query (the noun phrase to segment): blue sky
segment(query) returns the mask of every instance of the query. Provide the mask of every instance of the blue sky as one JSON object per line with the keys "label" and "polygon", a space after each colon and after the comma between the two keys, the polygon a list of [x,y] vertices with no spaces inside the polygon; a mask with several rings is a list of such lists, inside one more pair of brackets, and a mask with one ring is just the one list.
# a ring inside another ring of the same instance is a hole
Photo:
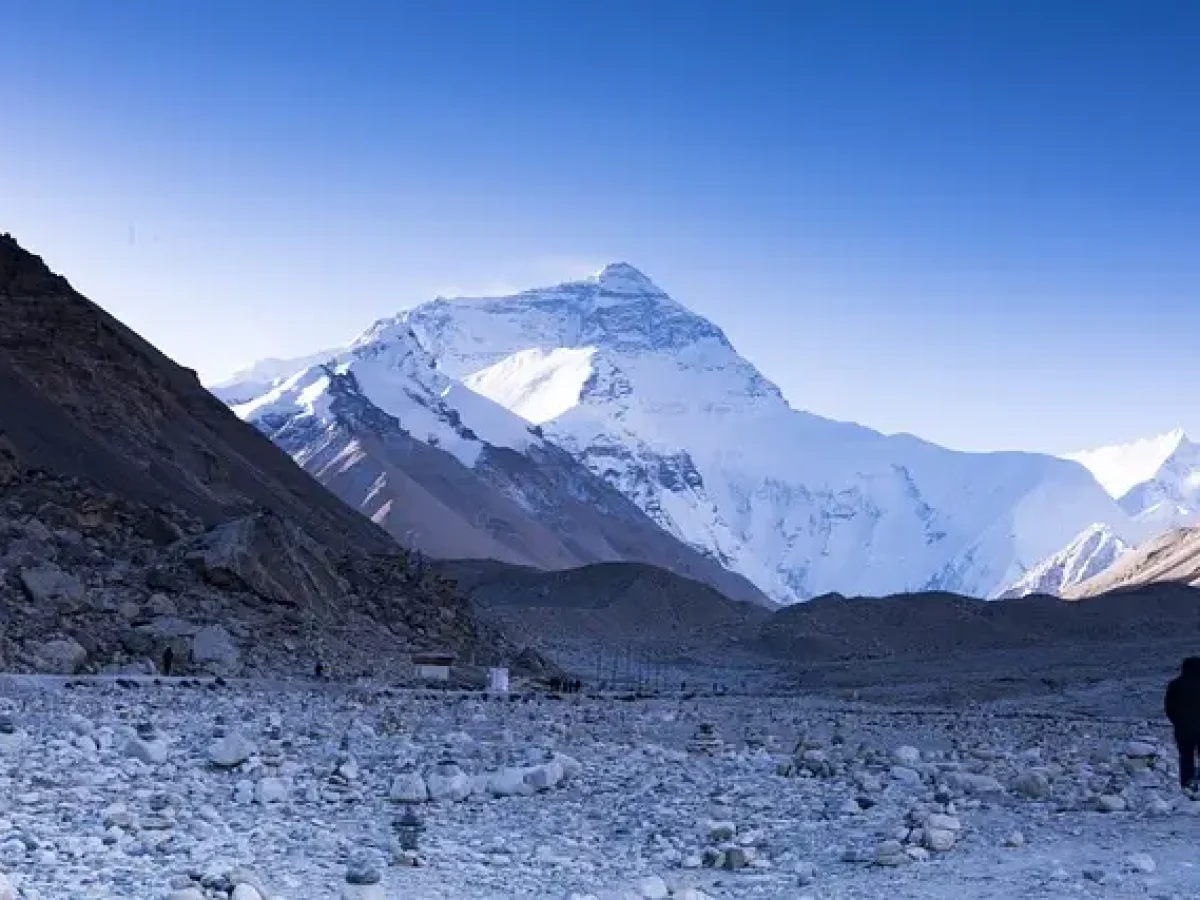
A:
{"label": "blue sky", "polygon": [[679,299],[710,318],[801,408],[967,449],[1022,448],[1061,452],[1184,426],[1200,436],[1200,353],[1200,52],[1200,4],[1162,0],[895,2],[525,2],[354,3],[2,0],[4,125],[0,145],[0,225],[173,357],[212,378],[261,356],[298,354],[349,338],[375,318],[440,293],[488,292],[559,281],[622,258],[639,266]]}

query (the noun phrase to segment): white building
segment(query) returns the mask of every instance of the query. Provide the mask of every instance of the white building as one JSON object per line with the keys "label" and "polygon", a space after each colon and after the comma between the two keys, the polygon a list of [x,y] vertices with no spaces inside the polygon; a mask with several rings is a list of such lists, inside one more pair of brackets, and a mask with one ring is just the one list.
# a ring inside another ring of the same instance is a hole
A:
{"label": "white building", "polygon": [[508,693],[509,689],[509,670],[505,667],[493,667],[489,669],[489,691],[496,693]]}

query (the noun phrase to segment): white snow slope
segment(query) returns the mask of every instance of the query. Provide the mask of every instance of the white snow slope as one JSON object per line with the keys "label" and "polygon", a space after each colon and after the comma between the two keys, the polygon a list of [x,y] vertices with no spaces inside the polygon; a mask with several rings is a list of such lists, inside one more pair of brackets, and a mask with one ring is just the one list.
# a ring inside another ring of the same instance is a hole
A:
{"label": "white snow slope", "polygon": [[239,417],[251,423],[266,417],[304,416],[323,424],[332,423],[329,391],[331,374],[352,375],[360,391],[378,408],[399,420],[416,439],[449,452],[469,468],[475,464],[485,444],[521,451],[539,440],[530,430],[530,424],[493,401],[464,387],[441,372],[404,322],[392,319],[379,321],[328,363],[310,366],[278,382],[269,392],[232,408]]}
{"label": "white snow slope", "polygon": [[1083,531],[1065,548],[1042,561],[1008,588],[999,593],[999,600],[1036,594],[1061,595],[1068,590],[1107,570],[1133,548],[1106,525],[1094,524]]}
{"label": "white snow slope", "polygon": [[1025,453],[960,454],[905,435],[886,436],[862,426],[834,421],[792,409],[777,388],[736,352],[720,329],[673,300],[636,269],[620,262],[585,280],[504,297],[438,299],[401,314],[444,372],[544,427],[545,433],[630,497],[667,530],[745,576],[775,599],[788,603],[828,592],[871,595],[936,588],[985,597],[1010,584],[1093,522],[1105,524],[1123,539],[1135,526],[1084,467],[1072,461]]}
{"label": "white snow slope", "polygon": [[261,360],[239,371],[227,379],[205,386],[211,393],[230,406],[243,404],[275,388],[302,369],[329,361],[345,351],[343,347],[292,358],[269,358]]}
{"label": "white snow slope", "polygon": [[1156,535],[1171,529],[1200,523],[1200,446],[1190,441],[1181,428],[1164,434],[1132,443],[1076,453],[1068,457],[1087,466],[1124,509],[1142,524],[1147,534]]}

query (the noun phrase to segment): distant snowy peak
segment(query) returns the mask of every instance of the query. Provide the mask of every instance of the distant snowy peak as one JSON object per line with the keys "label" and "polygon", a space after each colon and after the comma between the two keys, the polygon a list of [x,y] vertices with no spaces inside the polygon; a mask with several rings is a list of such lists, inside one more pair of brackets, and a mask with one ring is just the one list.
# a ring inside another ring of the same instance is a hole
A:
{"label": "distant snowy peak", "polygon": [[1164,434],[1126,445],[1074,454],[1073,458],[1084,464],[1118,500],[1121,507],[1141,525],[1147,534],[1155,534],[1173,528],[1200,523],[1200,445],[1194,444],[1180,428]]}
{"label": "distant snowy peak", "polygon": [[541,439],[535,436],[522,418],[444,375],[404,320],[391,319],[377,322],[352,343],[339,359],[299,371],[258,398],[234,406],[235,413],[245,420],[277,428],[283,419],[309,420],[308,425],[332,426],[347,407],[334,401],[354,395],[360,409],[365,404],[395,419],[401,428],[420,441],[448,451],[469,467],[476,464],[485,445],[522,451]]}
{"label": "distant snowy peak", "polygon": [[787,406],[779,390],[736,352],[720,328],[674,300],[645,275],[626,263],[613,263],[591,278],[499,297],[440,298],[402,314],[437,359],[442,370],[532,421],[550,421],[577,407],[601,408],[605,426],[613,425],[612,412],[618,406],[628,410],[628,425],[643,414],[684,413],[702,406],[712,410],[741,411],[758,404],[773,408]]}
{"label": "distant snowy peak", "polygon": [[226,379],[205,386],[209,391],[228,405],[238,405],[259,397],[276,387],[298,372],[311,366],[331,360],[342,352],[342,348],[335,348],[301,356],[289,358],[265,358],[243,369]]}
{"label": "distant snowy peak", "polygon": [[775,599],[788,603],[830,591],[869,595],[935,588],[985,596],[1021,575],[1092,522],[1104,521],[1123,533],[1129,519],[1081,465],[1035,454],[960,454],[908,437],[887,437],[864,426],[833,421],[791,408],[778,388],[737,352],[720,328],[667,295],[644,274],[626,264],[613,264],[591,278],[505,296],[438,299],[402,314],[442,370],[512,411],[543,425],[547,436],[620,491],[675,537],[751,580]]}
{"label": "distant snowy peak", "polygon": [[1153,479],[1170,458],[1184,448],[1194,447],[1183,430],[1178,428],[1165,433],[1126,444],[1109,446],[1067,454],[1066,457],[1084,465],[1114,498],[1119,499],[1137,485]]}
{"label": "distant snowy peak", "polygon": [[1062,550],[1047,558],[1031,569],[1017,581],[998,594],[999,599],[1017,598],[1033,594],[1060,596],[1066,591],[1109,569],[1123,556],[1131,550],[1131,546],[1109,527],[1098,523],[1087,528]]}
{"label": "distant snowy peak", "polygon": [[624,297],[633,297],[652,296],[670,301],[669,296],[648,277],[638,269],[626,262],[615,262],[607,265],[591,278],[599,286],[599,296]]}

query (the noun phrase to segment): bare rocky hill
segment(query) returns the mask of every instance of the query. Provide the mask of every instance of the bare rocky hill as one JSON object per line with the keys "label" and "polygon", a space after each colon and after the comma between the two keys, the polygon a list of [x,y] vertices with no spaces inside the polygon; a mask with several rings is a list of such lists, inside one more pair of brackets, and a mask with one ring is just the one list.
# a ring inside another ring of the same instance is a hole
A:
{"label": "bare rocky hill", "polygon": [[6,625],[0,644],[8,668],[64,672],[155,668],[171,646],[178,668],[231,674],[311,671],[319,658],[332,673],[400,671],[410,648],[447,647],[500,658],[517,650],[497,633],[478,625],[466,600],[447,583],[415,566],[385,532],[330,494],[278,449],[203,389],[192,371],[182,368],[81,295],[7,235],[0,238],[0,604]]}
{"label": "bare rocky hill", "polygon": [[732,601],[708,585],[659,568],[637,563],[602,563],[553,573],[483,561],[439,563],[439,570],[458,583],[487,617],[505,626],[545,640],[569,640],[649,644],[674,643],[684,644],[715,638],[725,641],[750,634],[750,629],[767,619],[770,612],[756,605]]}
{"label": "bare rocky hill", "polygon": [[1065,592],[1065,596],[1070,599],[1090,598],[1111,591],[1122,591],[1158,583],[1200,586],[1200,527],[1175,529],[1146,542],[1120,558],[1114,565]]}
{"label": "bare rocky hill", "polygon": [[1200,592],[1185,586],[1161,584],[1098,596],[1081,603],[1043,595],[993,602],[944,593],[911,594],[882,598],[848,598],[832,595],[780,610],[761,629],[761,640],[770,653],[801,664],[874,659],[901,659],[947,663],[985,651],[1038,649],[1042,650],[1187,639],[1200,640]]}

